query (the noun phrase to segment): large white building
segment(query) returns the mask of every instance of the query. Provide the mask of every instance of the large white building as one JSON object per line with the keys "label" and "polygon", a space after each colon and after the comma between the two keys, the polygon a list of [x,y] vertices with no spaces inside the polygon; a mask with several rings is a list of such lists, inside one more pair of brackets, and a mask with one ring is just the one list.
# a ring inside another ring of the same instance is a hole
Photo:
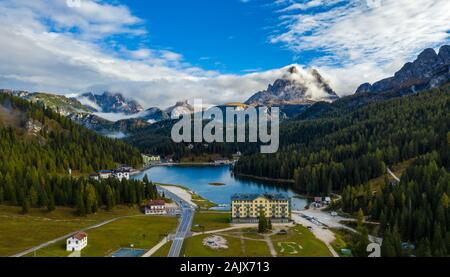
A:
{"label": "large white building", "polygon": [[86,247],[88,243],[88,237],[86,233],[82,232],[79,232],[74,235],[70,237],[66,240],[66,250],[69,251],[80,251]]}
{"label": "large white building", "polygon": [[290,197],[284,194],[278,193],[264,193],[260,194],[236,194],[232,196],[232,223],[258,223],[261,212],[265,217],[269,219],[274,223],[286,223],[290,221],[291,216]]}
{"label": "large white building", "polygon": [[145,214],[148,215],[160,215],[167,214],[167,211],[165,205],[165,201],[163,200],[152,200],[148,202],[148,204],[144,207],[145,211]]}

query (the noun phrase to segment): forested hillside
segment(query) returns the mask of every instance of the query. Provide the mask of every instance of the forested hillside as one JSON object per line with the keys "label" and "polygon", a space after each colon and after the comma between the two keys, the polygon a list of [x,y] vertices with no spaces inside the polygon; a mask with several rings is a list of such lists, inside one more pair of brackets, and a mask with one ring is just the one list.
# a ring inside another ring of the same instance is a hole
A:
{"label": "forested hillside", "polygon": [[[335,191],[343,196],[334,208],[342,208],[343,212],[365,214],[372,220],[380,223],[378,235],[383,237],[382,256],[401,256],[413,254],[419,256],[448,256],[450,252],[450,85],[430,91],[377,103],[351,111],[336,110],[321,119],[292,121],[282,127],[280,137],[283,147],[277,154],[269,155],[256,154],[242,158],[235,166],[234,172],[280,179],[295,179],[294,187],[301,192],[316,195],[327,195]],[[387,167],[409,160],[414,160],[402,176],[399,184],[386,179],[384,184],[375,184],[371,180],[385,174]],[[401,242],[411,242],[416,246],[413,250],[402,249]]]}
{"label": "forested hillside", "polygon": [[80,214],[96,210],[95,205],[102,205],[108,202],[115,203],[138,203],[137,199],[143,197],[145,184],[129,181],[129,187],[125,188],[118,184],[97,183],[83,178],[76,180],[66,176],[69,168],[78,174],[87,174],[97,170],[114,168],[119,164],[127,164],[137,167],[141,165],[142,159],[138,150],[120,141],[106,138],[82,127],[44,107],[6,94],[0,94],[0,203],[4,202],[25,206],[49,206],[49,209],[55,205],[76,205],[79,199],[83,199],[83,206],[90,206],[85,211],[81,210]]}
{"label": "forested hillside", "polygon": [[386,167],[438,149],[447,139],[447,134],[450,129],[450,87],[446,86],[441,88],[411,96],[392,99],[384,102],[374,103],[356,110],[329,117],[313,120],[302,120],[292,121],[282,125],[280,132],[280,139],[282,147],[278,153],[271,155],[258,154],[244,157],[235,165],[235,172],[278,179],[295,179],[295,188],[300,191],[311,194],[328,194],[333,191],[341,191],[347,186],[353,186],[362,184],[385,173]]}
{"label": "forested hillside", "polygon": [[440,149],[420,157],[409,167],[403,175],[399,184],[392,184],[388,182],[376,189],[368,184],[354,187],[348,187],[344,189],[342,197],[342,207],[344,211],[354,212],[360,209],[374,220],[380,222],[379,235],[384,237],[383,248],[383,256],[399,256],[403,254],[398,248],[393,238],[398,237],[405,241],[414,242],[416,246],[415,254],[419,256],[446,256],[450,253],[450,148],[450,133],[447,144],[443,143]]}
{"label": "forested hillside", "polygon": [[[208,143],[204,142],[200,143],[176,143],[171,140],[171,130],[176,121],[174,120],[166,120],[161,122],[156,123],[144,128],[135,130],[131,136],[125,138],[124,141],[140,149],[144,153],[148,153],[162,155],[162,156],[171,155],[174,161],[179,161],[185,157],[193,157],[200,156],[204,154],[216,154],[225,157],[230,157],[238,151],[239,151],[245,154],[250,154],[255,153],[259,148],[257,143]],[[204,125],[208,124],[205,120]],[[188,146],[192,145],[192,149]]]}

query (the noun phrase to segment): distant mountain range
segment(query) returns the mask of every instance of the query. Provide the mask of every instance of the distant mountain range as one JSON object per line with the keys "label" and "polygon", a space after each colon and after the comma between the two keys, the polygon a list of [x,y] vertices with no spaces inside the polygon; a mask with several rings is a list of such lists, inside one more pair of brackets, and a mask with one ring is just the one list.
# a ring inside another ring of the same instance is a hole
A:
{"label": "distant mountain range", "polygon": [[[450,45],[440,47],[439,54],[432,49],[425,49],[414,62],[407,63],[392,77],[371,84],[367,83],[360,85],[354,95],[340,98],[316,69],[306,71],[296,66],[287,67],[285,73],[265,90],[256,93],[244,103],[235,102],[217,106],[222,108],[231,106],[243,110],[252,106],[279,106],[281,113],[281,118],[291,118],[299,116],[305,118],[315,118],[338,107],[344,106],[350,109],[376,101],[387,99],[391,97],[413,93],[439,86],[450,81]],[[35,103],[40,103],[70,118],[80,124],[103,134],[114,132],[128,132],[140,128],[146,127],[154,123],[170,119],[170,117],[194,112],[194,108],[186,101],[179,101],[174,105],[164,110],[157,107],[152,107],[146,110],[135,100],[126,98],[120,93],[105,92],[101,94],[95,94],[91,92],[72,97],[39,92],[31,93],[24,91],[4,90],[0,92],[12,94]],[[107,114],[117,115],[118,121],[106,118]]]}

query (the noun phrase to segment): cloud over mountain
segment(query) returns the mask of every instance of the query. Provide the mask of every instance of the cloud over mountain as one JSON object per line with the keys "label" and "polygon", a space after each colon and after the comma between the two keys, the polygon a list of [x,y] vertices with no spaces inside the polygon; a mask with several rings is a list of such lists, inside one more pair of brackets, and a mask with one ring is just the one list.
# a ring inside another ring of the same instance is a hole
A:
{"label": "cloud over mountain", "polygon": [[[152,47],[149,43],[149,34],[145,27],[144,20],[134,15],[128,7],[115,1],[82,0],[80,7],[69,7],[64,0],[2,0],[0,4],[0,16],[2,20],[0,27],[0,87],[63,93],[82,93],[88,91],[100,93],[104,91],[120,92],[139,101],[146,108],[154,106],[167,107],[179,100],[201,98],[205,104],[219,104],[232,101],[245,101],[253,92],[262,90],[282,76],[284,68],[243,74],[226,74],[197,67],[185,61],[183,55],[171,49]],[[322,55],[307,65],[316,68],[339,94],[353,93],[360,83],[367,81],[371,82],[390,75],[411,56],[421,49],[436,46],[448,40],[449,2],[444,0],[423,1],[382,0],[380,7],[369,7],[360,1],[339,0],[325,1],[294,1],[276,0],[281,23],[280,30],[271,36],[272,43],[282,43],[294,52],[317,51]],[[127,44],[123,42],[131,38],[143,43]]]}
{"label": "cloud over mountain", "polygon": [[366,81],[374,81],[392,75],[397,68],[420,53],[425,48],[436,48],[449,41],[450,21],[450,2],[446,0],[334,0],[327,1],[317,0],[298,1],[285,0],[278,0],[280,25],[276,32],[270,37],[271,43],[282,43],[294,52],[301,53],[307,51],[315,52],[317,57],[311,62],[311,66],[316,67],[327,76],[331,77],[333,86],[342,93],[352,93],[362,78]]}

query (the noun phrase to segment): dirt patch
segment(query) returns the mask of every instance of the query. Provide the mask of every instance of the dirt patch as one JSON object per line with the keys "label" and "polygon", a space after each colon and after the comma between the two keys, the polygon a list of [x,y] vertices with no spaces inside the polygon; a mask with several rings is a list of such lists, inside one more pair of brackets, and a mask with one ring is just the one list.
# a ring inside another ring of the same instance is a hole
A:
{"label": "dirt patch", "polygon": [[204,239],[203,240],[203,245],[210,248],[215,250],[224,249],[228,249],[228,243],[226,239],[224,237],[215,235],[213,236],[207,237]]}

